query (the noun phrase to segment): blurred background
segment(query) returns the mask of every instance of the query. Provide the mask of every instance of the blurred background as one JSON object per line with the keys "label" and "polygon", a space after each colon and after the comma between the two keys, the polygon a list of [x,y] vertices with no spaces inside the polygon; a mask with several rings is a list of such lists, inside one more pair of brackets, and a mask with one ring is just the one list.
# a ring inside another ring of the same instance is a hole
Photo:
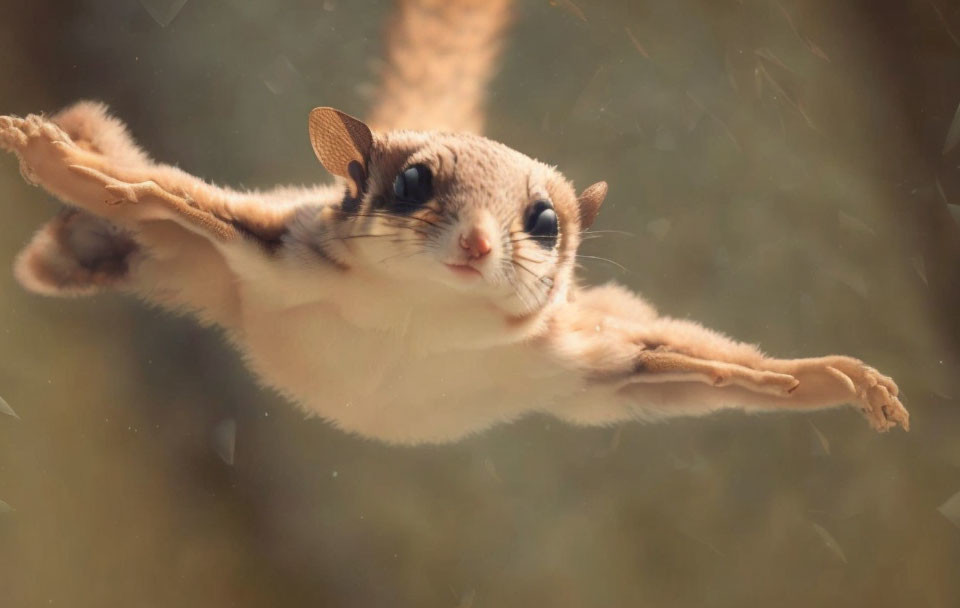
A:
{"label": "blurred background", "polygon": [[[491,95],[488,133],[515,148],[558,166],[581,187],[604,178],[612,189],[595,228],[619,231],[585,243],[583,254],[613,259],[627,269],[588,259],[582,274],[591,282],[615,280],[641,291],[666,313],[699,321],[784,357],[838,353],[861,357],[898,380],[912,415],[912,431],[877,435],[850,409],[803,415],[740,415],[580,430],[540,416],[446,447],[392,448],[344,435],[259,388],[216,332],[117,296],[60,301],[26,294],[6,271],[0,274],[0,396],[20,417],[0,415],[0,606],[237,606],[960,606],[960,418],[960,7],[946,0],[551,0],[522,0]],[[315,105],[331,105],[361,116],[369,106],[389,2],[227,0],[45,1],[3,0],[0,40],[0,113],[50,112],[83,97],[107,101],[151,154],[216,182],[252,187],[326,180],[307,143],[306,114]],[[13,157],[0,158],[0,260],[4,266],[58,206],[50,197],[22,182]]]}

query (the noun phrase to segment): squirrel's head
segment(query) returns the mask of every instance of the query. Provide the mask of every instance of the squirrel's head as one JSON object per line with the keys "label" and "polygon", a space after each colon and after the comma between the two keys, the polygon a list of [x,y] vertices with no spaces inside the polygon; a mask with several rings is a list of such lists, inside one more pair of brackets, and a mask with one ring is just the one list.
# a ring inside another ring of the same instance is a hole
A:
{"label": "squirrel's head", "polygon": [[570,282],[581,231],[592,223],[608,189],[603,181],[589,187],[578,196],[569,181],[555,169],[496,142],[475,135],[408,131],[374,133],[359,120],[331,108],[316,108],[310,115],[310,134],[313,147],[323,167],[348,182],[340,210],[348,230],[343,236],[357,259],[401,280],[427,279],[455,290],[480,294],[510,314],[522,315],[534,312],[565,291]]}

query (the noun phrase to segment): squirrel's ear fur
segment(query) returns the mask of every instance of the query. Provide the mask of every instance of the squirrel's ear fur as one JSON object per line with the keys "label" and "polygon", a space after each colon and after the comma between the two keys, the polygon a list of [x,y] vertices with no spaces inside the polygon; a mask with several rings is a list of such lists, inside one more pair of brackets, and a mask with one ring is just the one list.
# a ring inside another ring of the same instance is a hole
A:
{"label": "squirrel's ear fur", "polygon": [[580,220],[581,228],[587,228],[592,225],[607,194],[608,190],[608,186],[605,180],[594,184],[585,189],[578,197],[578,202],[580,210]]}
{"label": "squirrel's ear fur", "polygon": [[367,163],[373,143],[373,136],[368,126],[361,121],[349,115],[329,107],[319,107],[312,110],[309,117],[309,132],[312,146],[317,157],[321,163],[330,173],[348,179],[351,197],[358,198],[364,189],[367,171]]}

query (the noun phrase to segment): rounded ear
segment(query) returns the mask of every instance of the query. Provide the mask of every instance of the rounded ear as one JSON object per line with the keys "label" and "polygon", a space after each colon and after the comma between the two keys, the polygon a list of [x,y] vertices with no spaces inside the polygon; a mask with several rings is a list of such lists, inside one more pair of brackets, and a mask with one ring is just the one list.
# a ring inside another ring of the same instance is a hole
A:
{"label": "rounded ear", "polygon": [[580,220],[581,228],[587,228],[593,223],[606,196],[608,191],[608,185],[605,181],[601,181],[594,184],[585,189],[578,197],[578,201],[580,212]]}
{"label": "rounded ear", "polygon": [[347,178],[351,197],[356,198],[364,191],[367,172],[367,163],[374,139],[368,126],[361,121],[349,115],[329,107],[319,107],[312,110],[309,116],[309,132],[312,146],[317,157],[323,166],[333,175]]}

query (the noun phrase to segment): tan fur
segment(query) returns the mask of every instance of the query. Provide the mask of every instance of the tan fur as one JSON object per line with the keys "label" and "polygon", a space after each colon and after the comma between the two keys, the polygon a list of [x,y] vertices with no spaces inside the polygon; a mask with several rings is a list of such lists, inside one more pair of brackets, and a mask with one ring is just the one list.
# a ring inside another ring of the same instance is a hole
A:
{"label": "tan fur", "polygon": [[14,267],[15,274],[19,281],[32,291],[46,295],[89,295],[105,287],[120,287],[126,279],[129,264],[138,247],[129,235],[108,222],[91,214],[73,209],[63,211],[36,233],[31,242],[18,257]]}
{"label": "tan fur", "polygon": [[369,123],[374,130],[383,131],[405,129],[483,133],[486,90],[501,50],[502,35],[511,18],[511,0],[398,0],[385,32],[385,60],[381,70],[379,89]]}
{"label": "tan fur", "polygon": [[[107,286],[131,292],[149,302],[223,327],[257,376],[309,412],[359,435],[397,443],[445,442],[539,410],[578,424],[603,425],[632,419],[655,420],[734,408],[755,411],[807,410],[854,403],[877,431],[910,424],[895,382],[858,360],[839,356],[782,361],[692,322],[662,316],[638,296],[619,286],[579,287],[573,274],[581,230],[592,222],[608,190],[602,181],[578,194],[556,169],[478,135],[399,130],[377,131],[330,107],[314,110],[309,121],[310,138],[321,162],[348,184],[243,192],[215,187],[176,168],[151,161],[101,105],[83,102],[52,118],[0,116],[0,146],[18,156],[22,175],[73,207],[40,230],[16,262],[16,277],[29,289],[51,295],[80,295]],[[391,40],[391,64],[421,64],[445,69],[464,64],[481,85],[490,74],[490,58],[436,57],[436,19],[476,14],[478,32],[467,46],[495,38],[504,21],[506,2],[445,4],[414,0],[399,3],[401,29]],[[427,114],[464,129],[477,129],[482,95],[472,88],[451,90],[448,109],[431,107],[421,90],[405,98],[387,75],[384,101],[374,112],[376,124],[416,125]],[[412,166],[431,175],[428,199],[406,207],[393,184]],[[557,239],[527,234],[527,216],[545,200],[557,219]],[[479,234],[486,240],[482,254],[464,239]],[[430,112],[408,113],[405,103],[416,103]]]}
{"label": "tan fur", "polygon": [[117,118],[111,116],[106,105],[99,102],[86,100],[78,102],[53,116],[50,120],[62,129],[80,147],[107,157],[114,163],[129,166],[147,166],[153,163],[149,156],[134,143],[128,132],[125,124]]}

